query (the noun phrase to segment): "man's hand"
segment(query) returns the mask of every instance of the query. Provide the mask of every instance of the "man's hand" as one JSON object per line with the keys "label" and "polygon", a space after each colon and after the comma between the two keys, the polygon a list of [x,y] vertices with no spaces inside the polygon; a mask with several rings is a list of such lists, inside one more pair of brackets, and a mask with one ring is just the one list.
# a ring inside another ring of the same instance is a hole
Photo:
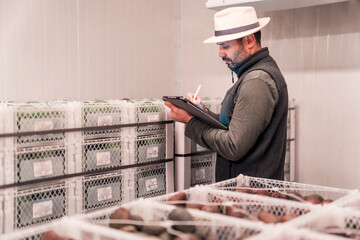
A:
{"label": "man's hand", "polygon": [[194,95],[196,94],[193,93],[187,93],[186,96],[187,99],[191,101],[200,108],[204,110],[205,110],[205,105],[203,101],[201,100],[199,96],[196,96],[196,99],[194,99]]}
{"label": "man's hand", "polygon": [[181,122],[186,124],[187,123],[194,117],[187,112],[181,109],[176,107],[172,104],[169,102],[165,101],[165,105],[171,109],[170,116],[174,121],[176,121]]}

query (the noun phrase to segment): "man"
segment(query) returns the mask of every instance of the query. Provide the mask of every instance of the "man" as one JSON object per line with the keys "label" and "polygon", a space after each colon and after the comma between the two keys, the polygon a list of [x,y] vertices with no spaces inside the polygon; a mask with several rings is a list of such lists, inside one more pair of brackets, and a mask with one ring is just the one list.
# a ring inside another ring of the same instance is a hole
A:
{"label": "man", "polygon": [[[270,55],[268,49],[261,47],[261,29],[268,24],[271,18],[264,18],[258,19],[255,10],[251,7],[236,7],[223,10],[215,14],[215,35],[203,42],[208,43],[217,43],[219,47],[219,55],[232,71],[237,75],[238,79],[235,83],[227,92],[222,103],[219,119],[222,123],[228,126],[228,130],[216,129],[200,121],[181,109],[177,108],[168,102],[164,103],[172,109],[170,115],[175,121],[186,122],[185,135],[199,144],[217,152],[216,173],[216,181],[224,180],[235,177],[241,174],[252,176],[283,180],[284,170],[284,163],[286,148],[286,139],[288,96],[286,83],[276,63]],[[194,95],[188,94],[189,100]],[[197,98],[197,102],[201,101]]]}

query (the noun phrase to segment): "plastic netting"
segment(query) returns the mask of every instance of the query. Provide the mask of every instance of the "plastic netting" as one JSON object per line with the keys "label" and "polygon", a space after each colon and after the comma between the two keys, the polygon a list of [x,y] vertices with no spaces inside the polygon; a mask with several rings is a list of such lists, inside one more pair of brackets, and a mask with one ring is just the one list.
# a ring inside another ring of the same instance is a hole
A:
{"label": "plastic netting", "polygon": [[45,234],[45,233],[49,231],[55,227],[57,223],[56,219],[54,222],[42,224],[38,226],[34,226],[30,228],[22,229],[18,230],[14,232],[8,233],[1,235],[1,239],[4,240],[41,240]]}
{"label": "plastic netting", "polygon": [[[49,186],[41,187],[23,190],[19,190],[14,192],[15,196],[10,196],[10,201],[14,198],[14,207],[15,227],[16,229],[21,228],[37,225],[57,219],[67,215],[69,198],[68,197],[68,189],[65,183],[60,183]],[[12,224],[9,221],[8,224]]]}
{"label": "plastic netting", "polygon": [[[146,123],[151,122],[164,121],[168,119],[168,111],[163,101],[155,99],[143,99],[141,100],[128,100],[128,105],[127,105],[129,120],[130,123]],[[132,135],[143,135],[160,133],[164,133],[166,128],[165,129],[165,124],[158,124],[156,125],[140,126],[133,128],[131,128],[130,133]]]}
{"label": "plastic netting", "polygon": [[82,212],[86,212],[92,210],[105,207],[110,206],[121,203],[123,198],[123,178],[121,172],[113,172],[115,173],[104,174],[82,178],[81,177],[82,185],[82,189],[81,193],[75,195],[83,197],[77,199],[82,199]]}
{"label": "plastic netting", "polygon": [[[173,202],[167,202],[170,204],[175,204],[185,206],[191,208],[197,208],[205,211],[209,211],[239,218],[247,219],[253,221],[262,221],[267,223],[275,223],[286,222],[318,209],[320,206],[294,201],[287,201],[282,199],[266,197],[255,195],[214,189],[206,186],[198,186],[182,192],[186,194],[186,198],[187,199]],[[156,201],[165,202],[180,193],[173,193],[166,195],[157,197],[152,200]]]}
{"label": "plastic netting", "polygon": [[134,183],[134,188],[135,192],[134,194],[135,198],[140,198],[151,197],[166,194],[166,173],[167,175],[165,163],[152,166],[138,168],[134,171],[130,170]]}
{"label": "plastic netting", "polygon": [[124,159],[125,144],[123,139],[119,138],[104,138],[106,139],[86,140],[82,145],[82,171],[88,171],[100,169],[104,169],[108,168],[121,166]]}
{"label": "plastic netting", "polygon": [[[98,100],[92,101],[82,102],[81,111],[82,115],[81,120],[81,127],[90,127],[103,126],[116,125],[124,123],[128,123],[126,104],[126,102],[117,100]],[[88,131],[84,131],[83,135],[85,139],[90,139],[104,137],[120,137],[121,129],[117,128],[117,129],[100,130]]]}
{"label": "plastic netting", "polygon": [[[12,104],[15,108],[15,132],[24,132],[41,131],[61,129],[67,128],[69,125],[69,114],[67,106],[65,103],[36,103]],[[53,134],[40,135],[24,136],[20,136],[16,138],[16,143],[18,147],[25,147],[42,145],[47,144],[52,144],[65,145],[65,133],[55,133]]]}
{"label": "plastic netting", "polygon": [[[144,226],[162,226],[171,234],[180,236],[183,234],[179,231],[175,231],[174,226],[189,226],[196,229],[192,230],[204,238],[212,236],[215,236],[219,239],[236,239],[240,237],[254,235],[266,229],[266,225],[260,223],[247,221],[240,219],[235,220],[226,216],[223,216],[206,212],[189,209],[186,211],[192,216],[191,221],[169,220],[171,219],[169,215],[177,208],[175,206],[167,205],[149,200],[140,199],[136,201],[123,205],[124,208],[128,209],[133,216],[140,216],[143,221],[134,223]],[[119,220],[114,220],[110,219],[110,215],[119,207],[113,207],[77,217],[77,218],[96,224],[101,225],[107,228],[111,222],[113,224],[119,223],[126,224],[131,224],[135,221]]]}
{"label": "plastic netting", "polygon": [[130,144],[129,146],[130,164],[138,163],[142,163],[160,160],[166,158],[166,135],[162,134],[154,134],[156,135],[141,136],[135,137],[137,138],[131,137],[129,138]]}
{"label": "plastic netting", "polygon": [[341,207],[334,205],[327,205],[320,209],[301,218],[296,219],[290,223],[293,226],[299,228],[305,228],[310,229],[314,231],[322,232],[330,234],[347,236],[347,237],[359,239],[360,237],[360,211],[357,211],[352,208]]}
{"label": "plastic netting", "polygon": [[288,239],[295,240],[342,240],[349,239],[344,237],[333,235],[326,234],[313,231],[305,229],[299,229],[293,228],[289,226],[274,226],[274,227],[259,234],[248,238],[247,240],[265,240],[263,239],[270,240],[290,240]]}
{"label": "plastic netting", "polygon": [[[291,182],[262,178],[251,177],[240,174],[238,177],[228,180],[209,185],[211,187],[219,189],[232,191],[237,190],[241,191],[242,190],[246,191],[246,189],[250,190],[261,190],[265,190],[269,195],[273,192],[278,192],[288,194],[288,193],[297,194],[302,197],[311,195],[315,194],[320,195],[323,199],[327,199],[336,200],[346,196],[354,191],[352,190],[344,189],[328,187],[316,185],[307,184]],[[254,191],[255,193],[259,193],[259,191]]]}
{"label": "plastic netting", "polygon": [[215,175],[216,155],[214,154],[207,154],[203,155],[199,155],[193,156],[191,158],[190,170],[191,168],[191,185],[192,187],[199,184],[210,184],[215,182]]}
{"label": "plastic netting", "polygon": [[25,148],[23,149],[15,150],[16,167],[15,168],[16,181],[20,182],[43,178],[52,177],[63,175],[68,172],[67,163],[67,147],[63,146],[46,146],[44,147]]}

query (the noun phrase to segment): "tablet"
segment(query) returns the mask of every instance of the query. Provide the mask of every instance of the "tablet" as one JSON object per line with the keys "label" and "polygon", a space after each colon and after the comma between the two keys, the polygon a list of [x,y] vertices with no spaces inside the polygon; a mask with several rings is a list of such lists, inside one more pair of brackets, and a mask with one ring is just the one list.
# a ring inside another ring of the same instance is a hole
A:
{"label": "tablet", "polygon": [[163,100],[172,103],[173,105],[186,111],[193,116],[206,123],[214,127],[226,130],[227,128],[228,130],[227,126],[226,126],[203,110],[197,106],[192,102],[185,97],[183,96],[163,96]]}

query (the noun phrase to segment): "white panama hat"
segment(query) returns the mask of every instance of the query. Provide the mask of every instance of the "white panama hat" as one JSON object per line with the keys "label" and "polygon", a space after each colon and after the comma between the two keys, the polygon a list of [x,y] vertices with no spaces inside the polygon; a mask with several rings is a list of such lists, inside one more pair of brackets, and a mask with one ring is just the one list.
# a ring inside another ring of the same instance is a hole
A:
{"label": "white panama hat", "polygon": [[215,14],[214,18],[215,32],[213,36],[205,40],[204,43],[216,43],[228,41],[244,37],[258,31],[264,27],[269,23],[270,19],[269,17],[262,18],[258,19],[254,7],[232,7],[220,11]]}

